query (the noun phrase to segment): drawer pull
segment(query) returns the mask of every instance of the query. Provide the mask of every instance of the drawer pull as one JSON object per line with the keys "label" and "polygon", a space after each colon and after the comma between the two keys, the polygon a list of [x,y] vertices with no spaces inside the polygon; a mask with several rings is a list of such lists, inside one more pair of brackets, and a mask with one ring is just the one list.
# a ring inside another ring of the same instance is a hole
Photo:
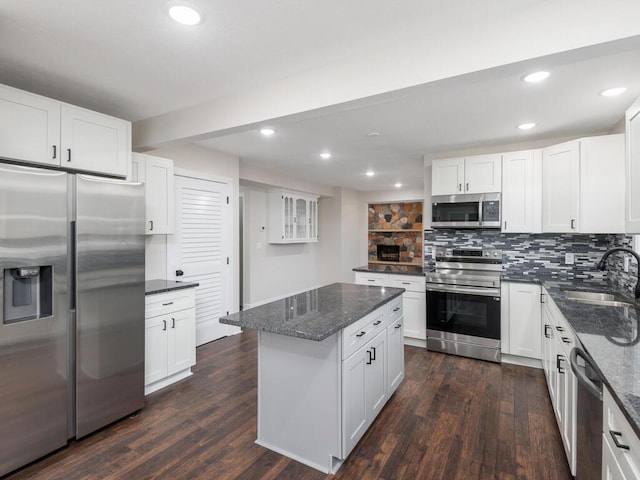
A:
{"label": "drawer pull", "polygon": [[377,280],[373,279],[367,279],[368,282],[374,282]]}
{"label": "drawer pull", "polygon": [[161,305],[166,306],[171,305],[175,302],[172,301],[170,302],[164,303]]}
{"label": "drawer pull", "polygon": [[398,307],[395,308],[391,311],[396,312],[400,310],[400,309],[399,305]]}
{"label": "drawer pull", "polygon": [[379,320],[375,322],[374,321],[373,325],[376,326],[380,325],[382,322],[383,321]]}
{"label": "drawer pull", "polygon": [[402,324],[397,324],[395,327],[395,329],[398,329],[402,327]]}
{"label": "drawer pull", "polygon": [[365,335],[366,333],[366,331],[361,331],[360,333],[356,334],[356,337],[361,337]]}
{"label": "drawer pull", "polygon": [[561,337],[562,341],[567,344],[570,344],[571,342],[569,338],[567,337]]}
{"label": "drawer pull", "polygon": [[623,444],[618,441],[618,437],[622,437],[622,433],[618,431],[614,431],[610,430],[610,433],[613,440],[616,446],[617,447],[625,450],[629,450],[631,448],[627,445]]}
{"label": "drawer pull", "polygon": [[560,326],[556,326],[556,330],[562,332],[564,331],[564,328]]}
{"label": "drawer pull", "polygon": [[409,282],[402,282],[403,285],[411,285],[411,283]]}

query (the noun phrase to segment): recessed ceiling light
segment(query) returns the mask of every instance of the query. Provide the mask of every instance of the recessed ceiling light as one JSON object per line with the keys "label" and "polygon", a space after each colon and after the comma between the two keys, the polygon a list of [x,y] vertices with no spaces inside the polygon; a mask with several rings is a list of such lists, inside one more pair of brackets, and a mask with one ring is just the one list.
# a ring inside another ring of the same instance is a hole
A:
{"label": "recessed ceiling light", "polygon": [[376,137],[380,136],[380,132],[371,132],[366,135],[369,137]]}
{"label": "recessed ceiling light", "polygon": [[600,93],[601,96],[607,96],[605,97],[615,96],[619,95],[626,91],[626,87],[617,87],[613,88],[607,89]]}
{"label": "recessed ceiling light", "polygon": [[517,126],[517,127],[522,130],[527,130],[531,129],[537,125],[534,123],[524,123]]}
{"label": "recessed ceiling light", "polygon": [[375,175],[375,172],[371,170],[368,170],[366,173],[367,176],[371,177]]}
{"label": "recessed ceiling light", "polygon": [[201,16],[193,7],[183,4],[178,4],[170,7],[169,10],[169,15],[177,22],[181,24],[191,26],[199,24],[201,20]]}
{"label": "recessed ceiling light", "polygon": [[275,132],[275,130],[271,128],[262,128],[260,131],[261,134],[265,136],[270,136],[274,134]]}
{"label": "recessed ceiling light", "polygon": [[332,154],[328,152],[324,152],[320,154],[320,157],[323,159],[327,159],[331,158]]}
{"label": "recessed ceiling light", "polygon": [[398,182],[396,184],[395,182],[395,186],[396,188],[400,188],[402,187],[402,183]]}
{"label": "recessed ceiling light", "polygon": [[538,71],[540,72],[536,72],[526,75],[523,79],[524,81],[530,83],[536,83],[544,80],[549,77],[550,73],[546,71]]}

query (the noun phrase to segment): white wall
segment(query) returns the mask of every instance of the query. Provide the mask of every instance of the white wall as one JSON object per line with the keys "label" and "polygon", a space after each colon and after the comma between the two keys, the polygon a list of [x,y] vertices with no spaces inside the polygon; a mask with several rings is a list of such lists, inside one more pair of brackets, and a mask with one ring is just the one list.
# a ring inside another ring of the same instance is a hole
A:
{"label": "white wall", "polygon": [[[237,234],[239,227],[239,218],[237,198],[239,190],[239,161],[238,157],[219,152],[193,144],[188,144],[147,152],[148,155],[172,159],[174,163],[174,168],[187,170],[199,174],[203,178],[216,179],[229,179],[231,191],[230,197],[232,210],[233,226],[232,278],[233,289],[231,310],[237,312],[239,301],[239,251],[237,239]],[[146,238],[146,279],[161,278],[174,279],[167,271],[167,235],[151,235]]]}

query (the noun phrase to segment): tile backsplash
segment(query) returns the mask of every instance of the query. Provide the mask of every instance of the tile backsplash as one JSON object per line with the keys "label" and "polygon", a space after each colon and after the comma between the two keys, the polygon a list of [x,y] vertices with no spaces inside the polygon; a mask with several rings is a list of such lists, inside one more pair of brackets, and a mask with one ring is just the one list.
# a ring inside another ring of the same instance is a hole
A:
{"label": "tile backsplash", "polygon": [[[609,257],[606,271],[600,271],[595,267],[606,250],[615,246],[624,246],[631,247],[633,237],[620,234],[507,234],[492,230],[467,230],[439,229],[424,232],[424,266],[426,270],[435,268],[431,254],[433,247],[444,246],[475,248],[493,248],[502,250],[505,264],[505,274],[530,275],[543,279],[571,280],[582,279],[587,283],[605,280],[613,287],[633,291],[637,280],[637,265],[635,260],[631,260],[628,274],[623,271],[624,253],[615,253]],[[565,264],[565,253],[574,253],[574,264]]]}

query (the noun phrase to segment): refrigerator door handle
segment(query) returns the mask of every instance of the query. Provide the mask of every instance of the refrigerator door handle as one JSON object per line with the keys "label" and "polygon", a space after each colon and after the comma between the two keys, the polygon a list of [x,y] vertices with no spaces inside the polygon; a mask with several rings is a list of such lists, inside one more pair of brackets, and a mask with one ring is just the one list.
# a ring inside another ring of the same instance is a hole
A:
{"label": "refrigerator door handle", "polygon": [[[76,272],[76,267],[77,263],[76,254],[77,251],[76,246],[77,242],[76,233],[76,221],[71,221],[70,224],[69,240],[70,244],[70,253],[69,257],[70,265],[70,272]],[[76,278],[75,274],[70,274],[69,293],[69,298],[70,310],[76,310]]]}
{"label": "refrigerator door handle", "polygon": [[570,357],[570,362],[571,368],[580,383],[593,395],[601,401],[603,398],[603,392],[585,375],[584,371],[577,363],[577,357],[581,357],[584,361],[590,365],[593,365],[587,354],[581,349],[577,347],[574,347],[571,352]]}

